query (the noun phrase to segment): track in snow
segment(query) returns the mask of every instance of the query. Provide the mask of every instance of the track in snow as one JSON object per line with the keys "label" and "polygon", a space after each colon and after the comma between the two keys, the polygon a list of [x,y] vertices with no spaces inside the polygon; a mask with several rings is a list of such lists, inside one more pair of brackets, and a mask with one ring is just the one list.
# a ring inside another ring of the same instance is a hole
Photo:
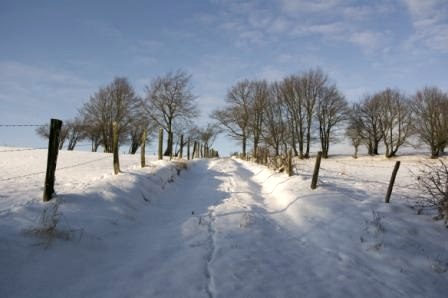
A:
{"label": "track in snow", "polygon": [[[362,191],[348,191],[328,183],[329,187],[322,187],[313,192],[308,190],[309,181],[301,175],[290,178],[250,164],[231,159],[193,160],[188,170],[174,179],[174,183],[159,185],[153,193],[145,192],[145,186],[162,177],[128,174],[121,175],[116,179],[138,179],[133,186],[138,189],[129,192],[109,186],[98,194],[70,194],[63,204],[73,207],[86,207],[97,201],[109,201],[108,207],[117,211],[123,218],[111,221],[108,217],[98,230],[98,219],[95,227],[84,226],[85,232],[80,243],[58,241],[50,250],[26,249],[26,262],[18,266],[10,266],[6,280],[23,280],[23,286],[18,286],[13,282],[3,282],[0,291],[2,297],[14,296],[69,297],[302,297],[337,297],[386,296],[390,297],[423,296],[446,292],[443,259],[436,264],[442,275],[435,275],[431,268],[435,261],[422,249],[417,237],[419,232],[408,229],[408,215],[400,217],[393,224],[386,220],[386,233],[379,239],[370,225],[372,207],[379,208],[373,202],[351,199],[366,193]],[[399,238],[404,232],[411,235],[416,252],[408,248],[409,241]],[[385,249],[371,250],[379,240],[385,242]],[[11,258],[21,259],[22,255],[12,255],[17,250],[7,250]],[[147,201],[142,201],[140,191],[146,194]],[[425,235],[433,231],[429,228],[418,235]],[[122,194],[120,205],[113,201]],[[71,214],[81,216],[75,212],[67,215],[69,223]],[[430,286],[422,287],[415,280]],[[390,232],[394,239],[387,239]]]}

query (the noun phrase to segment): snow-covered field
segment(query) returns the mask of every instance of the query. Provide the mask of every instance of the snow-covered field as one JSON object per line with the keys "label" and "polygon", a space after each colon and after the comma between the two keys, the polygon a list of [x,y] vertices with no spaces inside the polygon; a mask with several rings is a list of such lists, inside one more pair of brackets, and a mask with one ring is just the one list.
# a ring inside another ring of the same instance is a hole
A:
{"label": "snow-covered field", "polygon": [[60,151],[56,176],[56,198],[48,203],[41,202],[46,158],[46,150],[2,152],[12,149],[0,146],[0,297],[446,297],[448,290],[448,231],[441,222],[434,222],[430,214],[417,215],[417,210],[411,208],[417,195],[415,178],[410,171],[416,172],[426,158],[419,156],[400,157],[401,163],[390,205],[383,202],[394,161],[379,157],[362,157],[356,160],[342,156],[323,160],[318,190],[310,190],[310,177],[315,160],[296,161],[296,176],[290,177],[255,164],[229,158],[191,161],[186,164],[149,159],[148,167],[140,169],[138,156],[124,155],[120,157],[122,173],[116,177],[112,173],[112,158],[110,154]]}

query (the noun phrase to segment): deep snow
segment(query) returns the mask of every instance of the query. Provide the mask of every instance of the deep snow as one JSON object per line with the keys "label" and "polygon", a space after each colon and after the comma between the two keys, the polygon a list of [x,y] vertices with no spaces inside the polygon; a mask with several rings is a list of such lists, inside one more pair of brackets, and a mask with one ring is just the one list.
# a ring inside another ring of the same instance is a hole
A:
{"label": "deep snow", "polygon": [[[41,202],[46,156],[44,149],[0,153],[0,297],[362,297],[445,297],[448,290],[448,231],[441,222],[434,222],[429,214],[418,215],[412,207],[416,194],[415,179],[410,171],[416,172],[425,158],[414,156],[399,158],[402,162],[390,204],[382,203],[395,160],[364,157],[357,160],[342,156],[323,160],[318,190],[311,191],[309,187],[314,160],[296,161],[296,176],[290,177],[255,164],[229,158],[191,161],[187,163],[188,170],[181,170],[184,163],[151,160],[148,167],[140,169],[138,156],[121,155],[122,174],[113,176],[110,154],[60,151],[56,187],[57,198],[48,203]],[[59,222],[51,240],[43,231],[42,215],[54,213]]]}

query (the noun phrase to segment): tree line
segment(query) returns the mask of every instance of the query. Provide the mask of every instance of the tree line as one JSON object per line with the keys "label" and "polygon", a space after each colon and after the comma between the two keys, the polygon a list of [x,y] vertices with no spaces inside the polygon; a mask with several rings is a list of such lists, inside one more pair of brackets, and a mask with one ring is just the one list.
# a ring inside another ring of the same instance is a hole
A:
{"label": "tree line", "polygon": [[387,88],[381,91],[363,96],[361,100],[350,105],[343,94],[321,69],[312,69],[305,72],[288,76],[277,82],[268,82],[264,80],[242,80],[230,87],[225,98],[226,106],[214,111],[211,116],[232,138],[241,142],[243,156],[248,154],[248,144],[252,144],[252,155],[256,157],[267,150],[275,156],[286,155],[290,149],[296,157],[305,158],[310,157],[310,147],[312,143],[318,141],[324,158],[328,158],[330,145],[345,136],[349,138],[355,150],[354,157],[357,157],[359,145],[366,146],[369,155],[378,155],[380,145],[384,145],[386,157],[393,157],[403,145],[410,144],[411,140],[417,139],[430,148],[432,158],[436,158],[443,152],[448,143],[448,95],[436,87],[426,87],[409,97],[399,90]]}
{"label": "tree line", "polygon": [[[199,110],[196,101],[197,97],[192,93],[191,76],[182,70],[155,77],[145,89],[145,97],[138,96],[126,77],[117,77],[109,84],[99,88],[79,110],[75,118],[64,122],[61,130],[59,148],[62,149],[67,142],[67,150],[73,150],[82,141],[90,141],[92,153],[98,151],[100,147],[106,152],[111,153],[113,149],[113,122],[118,124],[119,145],[129,144],[129,153],[135,154],[141,146],[142,135],[146,131],[147,135],[154,135],[159,128],[163,128],[167,136],[164,156],[177,155],[180,148],[181,135],[184,135],[183,141],[185,145],[188,141],[199,142],[210,149],[219,131],[216,125],[208,124],[203,127],[195,125],[194,121],[199,115]],[[44,126],[37,129],[38,135],[48,139],[49,127]]]}
{"label": "tree line", "polygon": [[[264,80],[241,80],[229,88],[225,97],[225,106],[212,112],[210,116],[213,122],[201,127],[194,124],[200,114],[191,83],[191,76],[182,70],[155,77],[145,88],[143,97],[138,96],[126,77],[117,77],[109,84],[99,88],[79,110],[75,118],[64,122],[61,132],[60,149],[67,143],[67,149],[72,150],[83,140],[90,141],[92,151],[97,151],[101,147],[106,152],[112,152],[112,122],[118,123],[120,145],[129,144],[129,153],[134,154],[140,148],[143,131],[150,137],[161,127],[167,133],[165,155],[178,154],[182,134],[184,143],[197,141],[211,148],[218,134],[224,132],[242,144],[241,152],[246,157],[250,145],[254,156],[267,153],[275,156],[286,155],[290,150],[300,158],[309,158],[312,143],[319,143],[324,158],[329,157],[330,145],[345,137],[349,139],[354,148],[354,157],[357,157],[359,146],[365,146],[369,155],[377,155],[381,146],[385,147],[385,156],[394,157],[400,148],[417,140],[429,147],[433,159],[443,153],[448,143],[448,94],[436,87],[426,87],[409,96],[399,90],[387,88],[372,94],[366,94],[359,101],[349,104],[344,95],[321,69],[311,69],[304,72],[290,75],[277,82],[268,82]],[[48,138],[48,127],[38,127],[37,134]]]}

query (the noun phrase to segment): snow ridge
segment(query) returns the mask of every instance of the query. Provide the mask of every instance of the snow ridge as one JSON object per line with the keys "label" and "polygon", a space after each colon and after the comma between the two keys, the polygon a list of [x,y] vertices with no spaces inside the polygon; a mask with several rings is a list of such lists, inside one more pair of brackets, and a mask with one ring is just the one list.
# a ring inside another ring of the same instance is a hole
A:
{"label": "snow ridge", "polygon": [[208,233],[208,243],[209,249],[208,254],[206,260],[206,273],[205,271],[207,282],[206,291],[209,298],[213,298],[215,296],[216,290],[213,272],[211,266],[215,257],[216,253],[216,230],[214,226],[215,219],[215,214],[213,209],[208,212],[208,225],[207,229]]}

